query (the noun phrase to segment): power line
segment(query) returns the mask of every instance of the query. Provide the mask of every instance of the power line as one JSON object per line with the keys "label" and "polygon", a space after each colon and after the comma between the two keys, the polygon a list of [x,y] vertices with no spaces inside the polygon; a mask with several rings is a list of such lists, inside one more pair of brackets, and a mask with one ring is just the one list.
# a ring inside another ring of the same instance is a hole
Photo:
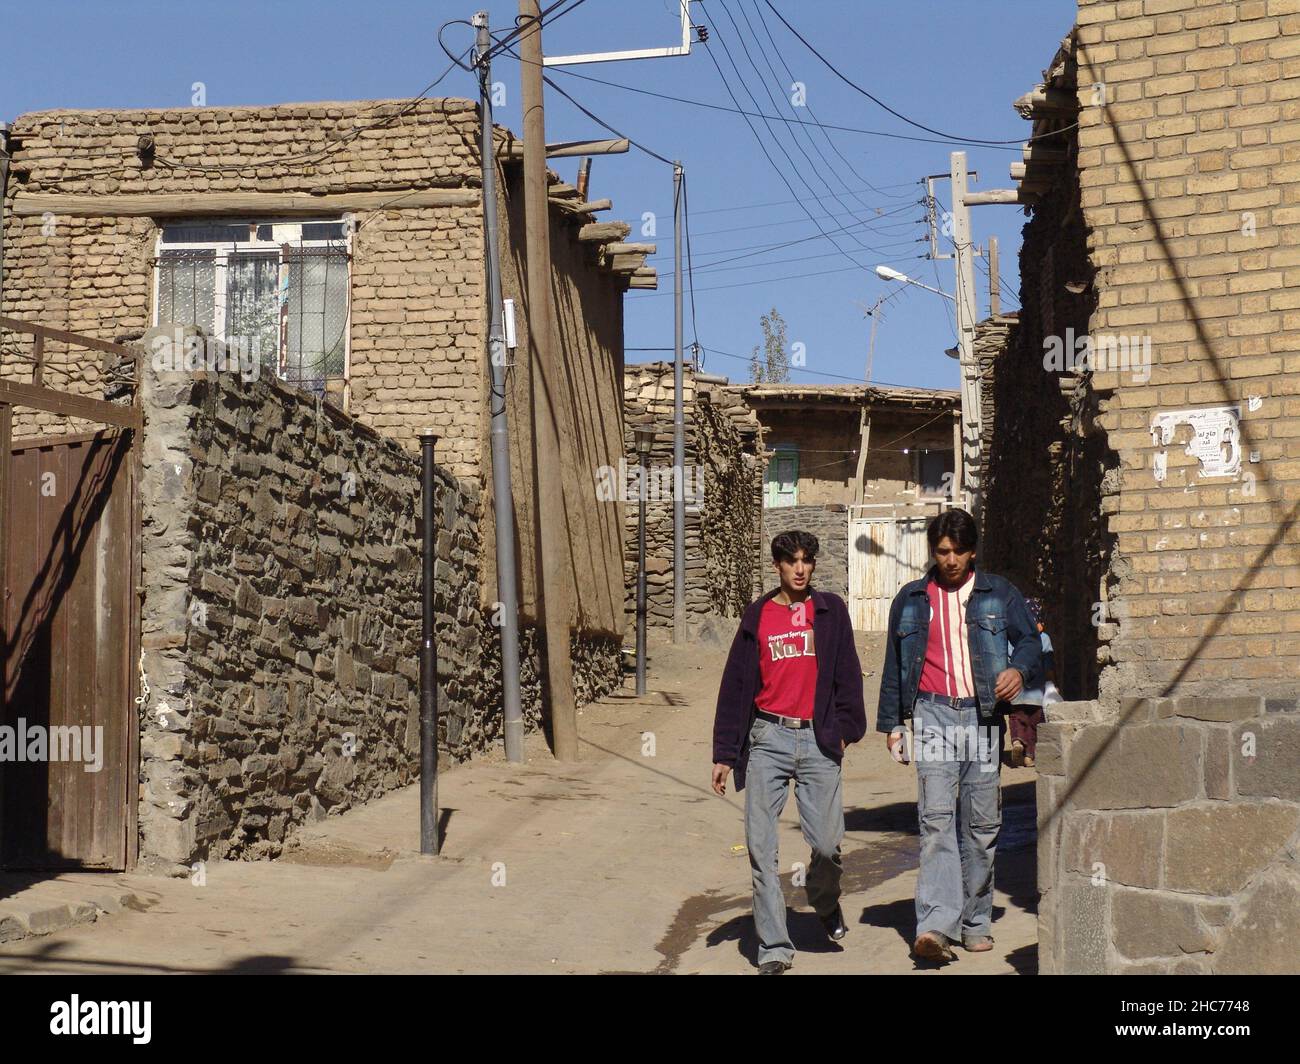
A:
{"label": "power line", "polygon": [[[700,292],[712,291],[772,283],[783,283],[790,280],[848,272],[860,271],[864,268],[856,264],[851,266],[799,274],[788,275],[746,282],[700,288]],[[648,292],[643,295],[637,295],[637,299],[647,299],[669,294],[664,292]],[[916,255],[915,259],[924,259],[926,255]]]}
{"label": "power line", "polygon": [[[841,211],[856,219],[861,220],[842,198],[832,190],[831,185],[826,179],[821,170],[800,142],[799,137],[795,131],[800,131],[811,146],[821,154],[822,161],[839,181],[839,176],[830,166],[829,161],[812,140],[809,132],[802,128],[801,121],[793,126],[786,125],[784,129],[793,146],[808,164],[817,179],[835,201]],[[779,111],[780,107],[757,64],[736,21],[726,0],[718,0],[719,4],[731,25],[736,35],[736,39],[767,97],[774,109]],[[765,55],[759,49],[769,70],[775,80],[775,69]],[[860,246],[865,247],[863,242],[856,233],[849,233],[853,240]],[[741,13],[750,29],[751,36],[754,32],[741,5]],[[811,193],[813,186],[800,174],[800,178]],[[726,42],[720,39],[721,43],[729,58],[731,58]],[[769,123],[768,130],[774,140],[778,140]],[[818,203],[825,211],[825,204]],[[741,76],[738,66],[736,75]],[[758,100],[751,95],[756,105]],[[758,42],[756,37],[755,44],[758,48]],[[826,211],[829,218],[831,212]]]}
{"label": "power line", "polygon": [[[781,200],[736,206],[704,209],[695,213],[703,214],[721,213],[763,208],[773,206],[787,205],[798,202],[797,200]],[[883,188],[898,187],[913,187],[920,182],[903,182],[893,185],[887,185]],[[889,198],[903,198],[901,194]],[[854,190],[854,194],[866,190]],[[872,207],[871,209],[876,210],[881,208]]]}
{"label": "power line", "polygon": [[[793,187],[771,155],[758,132],[751,121],[746,116],[745,121],[764,156],[792,196],[797,196]],[[831,237],[826,233],[818,219],[808,209],[804,202],[800,201],[800,206],[808,216],[815,226],[843,253],[846,258],[860,269],[865,270],[864,266],[855,259],[850,253],[846,251]],[[739,109],[740,105],[712,49],[705,49],[715,67],[727,93]],[[714,23],[714,32],[737,73],[737,77],[740,77],[739,70],[730,54],[725,41],[717,31],[716,24],[710,15],[710,21]],[[782,149],[793,171],[798,172],[792,161],[782,147]],[[740,78],[742,86],[744,86],[743,78]]]}
{"label": "power line", "polygon": [[[867,90],[850,79],[831,63],[801,34],[785,18],[769,0],[763,0],[777,17],[796,38],[839,79],[889,113],[911,126],[947,139],[981,146],[996,147],[1015,144],[1020,144],[1038,139],[1032,136],[1028,138],[1023,137],[1001,140],[959,136],[945,133],[916,121],[891,107]],[[1062,129],[1042,136],[1054,136],[1066,130]]]}
{"label": "power line", "polygon": [[[755,15],[783,68],[793,84],[794,76],[780,48],[777,44],[761,8],[758,4],[757,0],[753,0]],[[831,148],[848,167],[850,173],[857,179],[864,182],[879,194],[884,194],[857,172],[847,158],[838,149],[827,133],[822,129],[821,134]],[[856,197],[861,205],[862,200],[849,190],[847,182],[839,178],[837,170],[826,156],[816,144],[811,134],[805,129],[805,135],[814,146],[830,172],[836,175],[837,179],[846,192]],[[757,42],[757,36],[746,12],[743,0],[739,0],[741,13]],[[813,122],[817,122],[817,116],[805,99],[802,103],[803,109],[807,111]],[[793,113],[798,114],[792,101],[787,98]],[[772,71],[775,80],[777,74],[769,62],[769,67]],[[799,124],[802,128],[806,124],[801,120]]]}
{"label": "power line", "polygon": [[[723,249],[716,249],[713,254],[724,255],[733,252],[753,252],[753,255],[738,255],[731,259],[714,259],[702,265],[708,267],[741,258],[747,258],[773,250],[779,250],[799,244],[823,239],[826,234],[820,233],[781,242],[745,246]],[[840,232],[862,227],[868,223],[851,223],[829,231]],[[656,255],[654,259],[663,259],[667,255]],[[918,239],[924,241],[924,237]]]}
{"label": "power line", "polygon": [[[861,376],[851,376],[823,371],[810,370],[804,367],[797,367],[800,373],[846,381],[865,387],[904,388],[922,391],[932,391],[938,389],[931,389],[919,388],[915,385],[908,385],[895,382],[873,381],[867,384]],[[740,355],[710,347],[703,348],[710,353],[742,361],[748,363],[752,360],[750,355]],[[957,389],[942,389],[954,392]],[[784,382],[792,385],[797,382]]]}
{"label": "power line", "polygon": [[[577,72],[564,67],[554,67],[556,71],[566,76],[638,94],[708,110],[723,112],[790,124],[799,120],[778,115],[768,115],[758,111],[747,111],[737,103],[732,107],[721,104],[681,97],[640,88]],[[816,125],[819,129],[921,143],[969,145],[970,141],[947,138],[925,137],[835,124],[800,122],[805,126]],[[993,150],[1019,151],[1006,145],[983,145]],[[883,187],[902,187],[908,183],[900,183],[895,186]],[[516,54],[511,52],[514,58],[522,62]]]}

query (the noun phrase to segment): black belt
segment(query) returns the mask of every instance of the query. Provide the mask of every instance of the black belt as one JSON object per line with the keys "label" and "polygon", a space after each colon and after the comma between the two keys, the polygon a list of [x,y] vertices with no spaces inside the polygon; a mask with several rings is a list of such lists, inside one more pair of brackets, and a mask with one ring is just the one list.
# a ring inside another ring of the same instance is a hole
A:
{"label": "black belt", "polygon": [[813,723],[812,719],[796,718],[784,715],[774,714],[759,710],[755,712],[757,718],[788,728],[797,729],[811,727]]}
{"label": "black belt", "polygon": [[962,698],[935,693],[922,691],[918,693],[917,698],[949,706],[954,709],[969,708],[973,705],[978,707],[978,697]]}

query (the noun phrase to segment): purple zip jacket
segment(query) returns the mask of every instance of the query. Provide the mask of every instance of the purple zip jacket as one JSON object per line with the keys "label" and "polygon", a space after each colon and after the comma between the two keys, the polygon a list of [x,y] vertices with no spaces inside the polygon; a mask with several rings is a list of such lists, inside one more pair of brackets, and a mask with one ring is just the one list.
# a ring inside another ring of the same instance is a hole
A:
{"label": "purple zip jacket", "polygon": [[[858,742],[867,731],[861,671],[847,606],[837,594],[809,589],[814,608],[813,627],[818,672],[814,700],[813,731],[820,751],[838,763],[843,758],[840,744]],[[724,669],[715,715],[713,742],[713,762],[732,766],[737,791],[743,790],[749,751],[749,735],[756,713],[755,698],[761,687],[759,664],[758,627],[762,606],[779,593],[779,587],[751,603],[744,612]]]}

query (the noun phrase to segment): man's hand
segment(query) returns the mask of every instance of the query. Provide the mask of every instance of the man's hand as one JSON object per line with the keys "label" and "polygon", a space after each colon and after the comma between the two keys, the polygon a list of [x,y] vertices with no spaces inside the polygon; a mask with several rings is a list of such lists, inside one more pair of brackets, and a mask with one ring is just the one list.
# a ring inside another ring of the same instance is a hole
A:
{"label": "man's hand", "polygon": [[901,730],[889,733],[886,737],[887,748],[892,758],[899,763],[905,763],[905,753],[902,746],[905,736],[905,732]]}
{"label": "man's hand", "polygon": [[712,790],[717,794],[721,796],[725,795],[726,791],[726,782],[728,777],[731,772],[731,766],[720,763],[715,763],[712,775]]}
{"label": "man's hand", "polygon": [[1021,673],[1016,668],[1009,668],[999,673],[996,679],[994,693],[996,698],[1001,701],[1009,701],[1017,696],[1023,689],[1023,679]]}

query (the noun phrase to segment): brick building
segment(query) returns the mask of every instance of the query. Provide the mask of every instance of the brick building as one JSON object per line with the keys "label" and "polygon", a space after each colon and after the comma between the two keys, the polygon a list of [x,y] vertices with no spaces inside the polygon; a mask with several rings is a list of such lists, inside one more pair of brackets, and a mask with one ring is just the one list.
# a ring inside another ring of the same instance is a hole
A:
{"label": "brick building", "polygon": [[1021,255],[1022,310],[991,370],[997,420],[990,443],[986,503],[989,563],[1044,597],[1067,705],[1055,707],[1038,745],[1040,967],[1045,972],[1169,972],[1296,971],[1300,883],[1294,860],[1300,819],[1300,521],[1300,296],[1300,1],[1224,2],[1185,0],[1080,1],[1077,22],[1036,87],[1017,102],[1035,137],[1012,173],[1030,215]]}
{"label": "brick building", "polygon": [[819,537],[818,585],[847,599],[856,628],[883,629],[890,600],[900,585],[929,568],[929,554],[924,534],[926,520],[945,506],[961,475],[955,466],[960,432],[960,403],[958,391],[873,385],[810,385],[782,383],[737,387],[762,424],[769,457],[763,495],[763,530],[760,567],[765,582],[771,579],[769,540],[779,532],[801,527]]}
{"label": "brick building", "polygon": [[[168,429],[174,439],[233,438],[254,452],[243,464],[211,455],[185,474],[204,480],[158,489],[208,517],[191,524],[188,549],[203,557],[205,540],[240,524],[239,507],[260,500],[247,521],[272,543],[291,533],[270,528],[305,504],[253,491],[249,470],[316,482],[348,474],[385,479],[384,500],[368,522],[351,510],[299,534],[303,550],[356,550],[346,565],[402,565],[402,578],[375,578],[377,595],[410,594],[410,528],[395,525],[381,548],[373,521],[398,519],[420,430],[434,429],[450,498],[442,566],[472,565],[472,572],[447,577],[459,603],[447,622],[458,652],[444,656],[461,684],[447,745],[460,757],[499,734],[499,695],[469,674],[489,668],[498,640],[489,622],[497,596],[490,477],[485,252],[477,107],[467,100],[426,99],[175,110],[48,111],[19,116],[9,128],[0,314],[108,341],[136,343],[153,327],[194,327],[222,341],[228,380],[240,380],[267,405],[266,423],[309,425],[291,395],[349,425],[335,438],[345,469],[317,441],[293,449],[285,432],[250,433],[247,410],[229,425]],[[609,202],[589,202],[552,174],[550,180],[552,279],[564,375],[560,383],[564,524],[575,591],[570,619],[575,688],[581,698],[597,697],[619,681],[624,601],[623,502],[598,500],[589,487],[593,469],[616,464],[623,450],[622,294],[631,285],[654,285],[639,253],[606,253],[629,227],[595,220]],[[514,301],[517,339],[507,389],[529,721],[537,725],[537,483],[524,255],[521,148],[507,130],[496,131],[503,296]],[[149,743],[151,704],[144,704],[146,752],[192,768],[209,755],[230,775],[201,824],[157,839],[153,855],[164,862],[210,853],[272,853],[302,810],[241,813],[238,795],[264,789],[267,751],[221,724],[198,726],[185,742]],[[361,635],[332,613],[328,581],[318,622],[330,645],[297,655],[297,678],[259,661],[271,644],[256,642],[230,676],[207,659],[181,695],[210,697],[193,719],[280,712],[298,688],[329,705],[358,674],[349,660]],[[268,586],[244,587],[246,571],[204,575],[195,567],[178,587],[144,584],[145,656],[208,643],[186,618],[187,594],[218,619],[258,607],[250,623],[278,627],[288,608]],[[409,603],[387,602],[381,623],[398,641],[381,662],[364,662],[359,675],[399,717],[414,696],[404,658],[417,658]],[[43,350],[45,387],[101,399],[115,387],[120,368],[51,339]],[[314,782],[328,765],[330,802],[361,800],[408,777],[392,764],[354,775],[339,769],[320,734],[297,750]],[[95,427],[52,414],[17,410],[13,436],[29,439]],[[0,375],[15,380],[31,373],[29,336],[5,332]],[[191,402],[197,419],[248,405],[224,393],[225,380]],[[408,465],[368,439],[367,432],[406,450]],[[146,509],[144,536],[167,531]],[[314,579],[313,555],[303,560],[306,585]],[[185,449],[169,439],[153,456]]]}

